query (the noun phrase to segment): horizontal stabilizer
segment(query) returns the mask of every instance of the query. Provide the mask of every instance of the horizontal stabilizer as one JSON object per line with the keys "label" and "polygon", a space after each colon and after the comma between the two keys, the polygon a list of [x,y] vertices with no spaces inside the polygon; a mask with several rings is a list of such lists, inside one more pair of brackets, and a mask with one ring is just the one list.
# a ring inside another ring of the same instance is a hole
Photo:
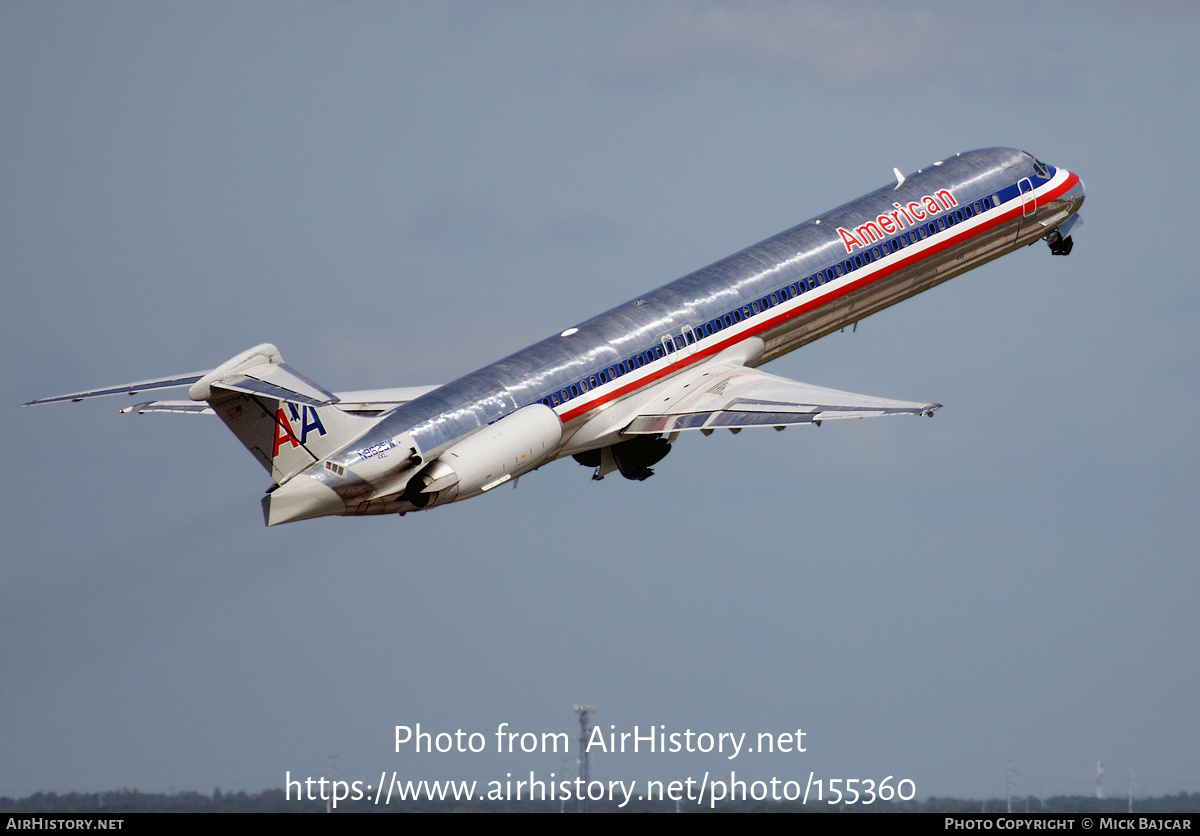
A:
{"label": "horizontal stabilizer", "polygon": [[[335,405],[340,411],[356,414],[376,415],[412,400],[439,387],[437,386],[418,386],[334,393]],[[187,400],[166,400],[140,403],[119,410],[122,414],[135,413],[142,414],[150,412],[186,413],[212,415],[214,411],[207,403]]]}
{"label": "horizontal stabilizer", "polygon": [[88,398],[120,394],[133,395],[146,391],[183,386],[190,386],[202,378],[207,372],[202,371],[189,374],[125,384],[106,388],[32,400],[21,406],[25,406],[62,401],[81,401]]}
{"label": "horizontal stabilizer", "polygon": [[332,394],[303,375],[286,365],[274,345],[263,343],[239,354],[198,379],[189,389],[189,397],[195,401],[213,400],[213,387],[248,395],[261,395],[276,400],[300,403],[310,406],[328,405],[336,400]]}
{"label": "horizontal stabilizer", "polygon": [[[65,401],[77,401],[97,397],[116,395],[136,395],[144,392],[177,387],[192,387],[204,380],[203,390],[212,385],[236,393],[261,396],[312,406],[336,404],[342,411],[363,414],[378,414],[415,399],[435,389],[437,385],[405,387],[332,393],[284,363],[273,346],[265,344],[240,355],[221,368],[111,386],[28,401],[23,406]],[[145,402],[120,409],[122,413],[164,412],[214,414],[201,396],[190,401],[165,401]],[[202,395],[212,393],[197,391]]]}
{"label": "horizontal stabilizer", "polygon": [[200,403],[188,400],[186,401],[163,401],[149,402],[133,405],[123,408],[119,412],[123,414],[135,413],[142,414],[149,412],[164,412],[202,414],[210,415],[215,414],[213,409],[205,403]]}
{"label": "horizontal stabilizer", "polygon": [[211,382],[212,387],[253,395],[262,395],[273,399],[315,406],[327,405],[337,400],[334,395],[283,363],[263,363]]}
{"label": "horizontal stabilizer", "polygon": [[429,385],[372,390],[365,390],[335,393],[338,407],[344,411],[360,413],[379,413],[413,400],[440,387],[436,385]]}
{"label": "horizontal stabilizer", "polygon": [[663,393],[662,397],[647,405],[622,433],[626,435],[658,434],[688,430],[735,429],[766,426],[779,427],[795,424],[818,423],[827,420],[906,414],[932,414],[941,404],[909,402],[867,396],[801,383],[742,366],[723,365],[698,371]]}

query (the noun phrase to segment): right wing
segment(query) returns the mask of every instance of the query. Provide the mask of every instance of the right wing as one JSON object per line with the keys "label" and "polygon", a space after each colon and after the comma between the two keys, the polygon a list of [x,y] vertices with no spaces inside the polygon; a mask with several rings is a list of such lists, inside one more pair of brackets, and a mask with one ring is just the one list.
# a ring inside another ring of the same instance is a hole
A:
{"label": "right wing", "polygon": [[819,425],[824,420],[872,417],[903,414],[931,415],[941,404],[908,402],[851,393],[794,381],[735,363],[721,363],[700,368],[680,376],[654,401],[642,405],[639,413],[623,431],[621,435],[647,435],[692,430],[708,432],[719,428],[736,429],[768,426],[782,428],[787,425],[811,423]]}

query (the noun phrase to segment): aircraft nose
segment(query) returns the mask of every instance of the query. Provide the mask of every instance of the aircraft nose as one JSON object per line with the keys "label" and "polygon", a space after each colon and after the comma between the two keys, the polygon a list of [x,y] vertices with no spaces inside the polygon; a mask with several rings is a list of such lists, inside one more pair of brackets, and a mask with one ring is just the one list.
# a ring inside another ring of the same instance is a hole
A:
{"label": "aircraft nose", "polygon": [[1068,192],[1066,196],[1074,205],[1076,212],[1085,200],[1086,192],[1083,181],[1076,174],[1076,181],[1074,185]]}

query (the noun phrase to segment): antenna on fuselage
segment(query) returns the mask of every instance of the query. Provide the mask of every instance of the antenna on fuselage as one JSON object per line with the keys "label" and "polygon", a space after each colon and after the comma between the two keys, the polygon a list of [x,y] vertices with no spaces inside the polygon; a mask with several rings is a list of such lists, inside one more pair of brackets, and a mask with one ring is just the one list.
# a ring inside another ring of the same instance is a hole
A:
{"label": "antenna on fuselage", "polygon": [[905,178],[902,174],[899,169],[894,167],[893,170],[895,176],[897,180],[897,184],[893,190],[898,190],[903,183],[905,182]]}

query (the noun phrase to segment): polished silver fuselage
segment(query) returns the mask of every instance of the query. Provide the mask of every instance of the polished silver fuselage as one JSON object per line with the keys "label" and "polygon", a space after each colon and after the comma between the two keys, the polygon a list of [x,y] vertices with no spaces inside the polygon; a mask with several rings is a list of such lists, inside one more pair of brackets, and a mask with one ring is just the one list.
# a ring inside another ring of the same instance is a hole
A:
{"label": "polished silver fuselage", "polygon": [[[573,433],[597,413],[752,336],[761,339],[765,348],[752,364],[761,364],[1046,235],[1078,209],[1084,192],[1076,176],[1042,164],[1023,151],[996,148],[957,155],[792,228],[445,385],[395,409],[331,460],[349,469],[360,467],[372,445],[401,443],[415,450],[417,463],[431,460],[456,442],[530,404],[543,403],[556,411],[565,426],[558,457],[613,441],[586,434],[586,442],[572,444]],[[349,501],[349,492],[386,500],[376,479],[358,491],[338,490]],[[375,502],[369,513],[396,511],[394,503]],[[939,211],[928,210],[931,195]]]}
{"label": "polished silver fuselage", "polygon": [[1077,175],[1044,164],[1023,151],[999,148],[962,153],[879,189],[441,387],[333,393],[288,366],[274,344],[250,347],[211,370],[38,399],[29,405],[188,386],[188,401],[152,401],[122,411],[215,413],[275,480],[261,501],[267,526],[330,515],[404,513],[475,497],[561,456],[572,455],[599,479],[617,470],[627,479],[646,479],[680,432],[813,423],[845,418],[932,414],[941,405],[860,395],[788,380],[755,367],[1019,247],[1045,238],[1053,254],[1070,254],[1084,192]]}

